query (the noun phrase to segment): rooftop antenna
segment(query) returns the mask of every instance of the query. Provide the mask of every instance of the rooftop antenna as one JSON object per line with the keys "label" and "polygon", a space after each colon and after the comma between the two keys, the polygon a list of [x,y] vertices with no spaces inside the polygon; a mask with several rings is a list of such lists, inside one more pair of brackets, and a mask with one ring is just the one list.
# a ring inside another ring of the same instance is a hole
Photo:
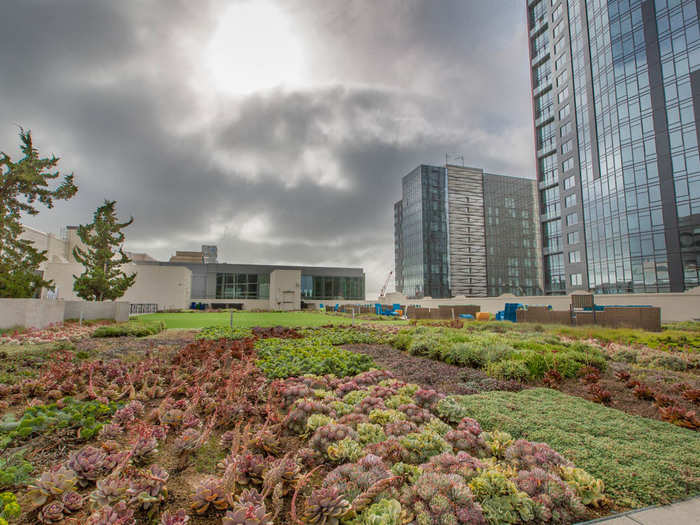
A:
{"label": "rooftop antenna", "polygon": [[450,159],[453,159],[455,161],[461,160],[461,166],[464,167],[465,163],[464,157],[463,154],[459,154],[451,155],[448,153],[445,154],[446,161],[446,165],[450,163]]}

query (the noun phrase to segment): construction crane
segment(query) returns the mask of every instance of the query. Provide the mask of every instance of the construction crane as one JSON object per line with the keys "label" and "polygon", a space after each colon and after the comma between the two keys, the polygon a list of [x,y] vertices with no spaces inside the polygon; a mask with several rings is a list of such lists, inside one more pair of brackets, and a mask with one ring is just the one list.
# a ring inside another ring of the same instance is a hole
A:
{"label": "construction crane", "polygon": [[389,272],[389,273],[380,292],[379,296],[380,298],[385,296],[388,285],[392,275],[393,275],[393,270]]}

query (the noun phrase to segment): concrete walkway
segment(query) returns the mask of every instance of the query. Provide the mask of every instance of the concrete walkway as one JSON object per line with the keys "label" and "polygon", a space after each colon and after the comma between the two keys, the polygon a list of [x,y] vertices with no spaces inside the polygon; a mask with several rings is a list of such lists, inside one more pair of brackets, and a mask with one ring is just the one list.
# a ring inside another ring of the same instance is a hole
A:
{"label": "concrete walkway", "polygon": [[587,523],[601,523],[605,525],[700,525],[700,496],[692,499],[666,506],[662,506],[632,511],[607,518],[604,518]]}

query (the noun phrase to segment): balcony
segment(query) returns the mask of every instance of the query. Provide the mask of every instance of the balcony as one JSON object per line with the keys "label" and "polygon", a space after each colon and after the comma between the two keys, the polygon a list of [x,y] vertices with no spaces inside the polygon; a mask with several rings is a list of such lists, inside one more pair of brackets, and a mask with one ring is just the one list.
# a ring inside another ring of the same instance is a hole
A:
{"label": "balcony", "polygon": [[557,150],[557,146],[555,142],[550,144],[545,144],[538,149],[537,150],[536,154],[538,158],[544,157],[545,156]]}
{"label": "balcony", "polygon": [[547,189],[554,186],[558,184],[558,181],[554,178],[552,179],[547,179],[538,183],[538,189],[541,190]]}
{"label": "balcony", "polygon": [[533,89],[533,97],[537,96],[548,90],[548,89],[552,87],[552,76],[550,75],[541,80],[539,84]]}
{"label": "balcony", "polygon": [[554,120],[555,115],[553,111],[551,109],[543,112],[540,116],[536,118],[535,122],[535,126],[538,127],[548,122],[549,121]]}
{"label": "balcony", "polygon": [[548,20],[546,12],[545,14],[535,21],[535,23],[529,33],[530,39],[536,36],[548,27]]}
{"label": "balcony", "polygon": [[547,47],[547,49],[540,50],[532,59],[531,62],[531,66],[534,67],[540,64],[541,63],[550,56],[550,51]]}

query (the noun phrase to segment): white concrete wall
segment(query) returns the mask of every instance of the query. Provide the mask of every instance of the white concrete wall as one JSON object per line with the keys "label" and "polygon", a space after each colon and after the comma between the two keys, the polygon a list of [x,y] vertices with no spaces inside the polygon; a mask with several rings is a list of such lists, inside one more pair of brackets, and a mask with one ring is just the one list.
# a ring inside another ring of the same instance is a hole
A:
{"label": "white concrete wall", "polygon": [[[177,266],[141,265],[131,263],[124,266],[124,270],[128,273],[136,273],[136,279],[134,284],[120,300],[131,303],[148,303],[158,304],[158,309],[179,309],[189,307],[191,288],[191,272],[188,268]],[[83,271],[83,267],[78,263],[47,263],[44,278],[54,281],[58,298],[73,301],[82,300],[73,292],[74,275],[79,276]]]}
{"label": "white concrete wall", "polygon": [[301,270],[273,270],[270,274],[270,287],[269,310],[282,310],[286,311],[297,310],[301,308]]}
{"label": "white concrete wall", "polygon": [[117,322],[125,322],[129,320],[130,302],[118,301],[91,302],[79,300],[80,301],[64,301],[65,305],[65,311],[64,315],[65,319],[80,319],[82,313],[82,319],[86,320],[105,319],[111,319]]}
{"label": "white concrete wall", "polygon": [[59,324],[63,322],[64,318],[65,305],[63,301],[35,299],[0,299],[0,329],[16,327],[33,328],[42,328],[54,324]]}

